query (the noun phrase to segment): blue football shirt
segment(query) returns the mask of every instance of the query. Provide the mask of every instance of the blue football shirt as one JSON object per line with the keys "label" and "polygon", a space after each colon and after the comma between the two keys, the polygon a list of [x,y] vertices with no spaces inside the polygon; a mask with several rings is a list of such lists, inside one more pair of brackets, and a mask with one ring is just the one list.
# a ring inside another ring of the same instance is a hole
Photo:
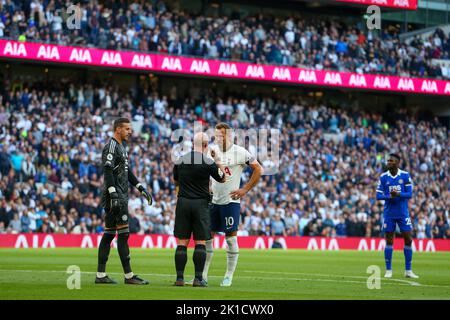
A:
{"label": "blue football shirt", "polygon": [[[409,217],[408,202],[412,195],[413,184],[409,173],[399,169],[396,175],[394,176],[388,171],[382,174],[379,179],[376,191],[377,196],[377,200],[385,200],[384,207],[384,218],[404,218]],[[401,193],[398,197],[391,198],[390,193],[392,190],[396,190]]]}

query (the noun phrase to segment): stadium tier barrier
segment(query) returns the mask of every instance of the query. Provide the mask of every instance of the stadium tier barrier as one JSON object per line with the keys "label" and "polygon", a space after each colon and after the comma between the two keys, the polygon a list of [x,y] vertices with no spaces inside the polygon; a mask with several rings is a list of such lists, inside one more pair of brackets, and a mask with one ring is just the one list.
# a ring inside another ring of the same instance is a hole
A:
{"label": "stadium tier barrier", "polygon": [[[385,246],[385,240],[381,238],[363,238],[357,237],[335,238],[314,237],[242,236],[238,239],[240,248],[255,249],[271,249],[276,241],[281,249],[299,249],[328,251],[335,250],[382,251]],[[102,235],[98,234],[0,234],[0,248],[64,248],[68,247],[81,248],[95,248],[99,245]],[[131,234],[129,240],[129,245],[133,248],[166,248],[175,249],[177,245],[177,241],[175,237],[170,235],[159,235],[155,234],[147,235],[143,235]],[[413,239],[413,250],[420,252],[450,251],[450,240],[440,239]],[[216,236],[214,240],[215,249],[226,248],[227,245],[224,236]],[[394,244],[394,250],[403,250],[403,239],[397,239]],[[113,240],[113,246],[116,247],[116,240]],[[190,246],[193,248],[194,244],[192,240]]]}
{"label": "stadium tier barrier", "polygon": [[223,77],[239,79],[314,85],[330,87],[341,87],[383,91],[393,91],[411,93],[450,95],[450,81],[437,80],[422,78],[414,78],[330,71],[314,70],[299,68],[225,61],[144,53],[127,51],[117,51],[45,44],[39,43],[32,43],[4,40],[0,40],[0,58],[10,58],[14,59],[82,65],[120,68],[158,72],[165,72],[216,77]]}

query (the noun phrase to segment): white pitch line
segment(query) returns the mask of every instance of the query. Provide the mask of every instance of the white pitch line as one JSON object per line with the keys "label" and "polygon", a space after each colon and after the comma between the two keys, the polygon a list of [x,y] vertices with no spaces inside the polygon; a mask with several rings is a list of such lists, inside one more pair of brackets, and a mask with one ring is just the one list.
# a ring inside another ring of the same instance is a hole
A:
{"label": "white pitch line", "polygon": [[[366,279],[369,277],[359,276],[351,276],[336,274],[311,273],[293,272],[266,271],[253,271],[245,270],[241,272],[253,273],[274,274],[280,274],[303,275],[311,276],[330,277],[335,277],[361,279]],[[429,287],[450,288],[450,286],[443,285],[421,284],[417,282],[413,281],[406,280],[400,279],[385,278],[381,278],[382,280],[400,282],[412,286]]]}
{"label": "white pitch line", "polygon": [[[313,281],[320,282],[325,282],[354,283],[365,284],[366,282],[359,281],[343,280],[322,279],[304,278],[297,278],[275,277],[257,277],[243,276],[239,276],[239,278],[247,279],[251,279],[258,280],[256,279],[265,280],[291,280],[302,281],[315,282]],[[68,273],[63,270],[14,270],[0,269],[0,271],[17,272],[34,273],[38,272],[43,273]],[[139,273],[140,275],[145,276],[158,276],[171,277],[175,277],[175,274],[168,274],[146,273]],[[96,272],[79,272],[82,274],[96,274]],[[114,273],[108,272],[108,274],[115,275],[123,275],[123,273]],[[211,276],[210,274],[209,278],[222,278],[222,276]]]}
{"label": "white pitch line", "polygon": [[[239,276],[239,278],[247,279],[274,280],[292,280],[297,281],[320,282],[328,282],[347,283],[351,283],[366,284],[366,281],[339,280],[328,279],[306,278],[297,278],[275,277],[261,277]],[[0,272],[10,272],[43,273],[63,273],[67,274],[67,272],[63,270],[28,270],[6,269],[0,269]],[[141,275],[146,276],[155,276],[172,277],[176,276],[173,274],[145,273],[140,273]],[[421,286],[430,287],[450,287],[450,286],[428,285],[422,285],[418,284]],[[244,271],[242,272],[265,273],[276,273],[274,272],[250,271]],[[88,272],[80,272],[83,274],[96,274],[96,272]],[[397,285],[404,286],[410,286],[415,284],[403,284],[401,283]],[[107,273],[113,275],[123,275],[123,273]],[[223,276],[208,276],[211,278],[220,278]],[[341,277],[356,277],[358,276],[339,276]],[[331,276],[331,275],[321,274],[321,276]],[[384,283],[386,284],[390,284],[394,285],[394,283]],[[288,274],[296,274],[294,273],[285,273]],[[398,280],[396,279],[388,279],[391,280]],[[334,276],[338,276],[340,275],[332,275]],[[311,275],[316,275],[314,274],[308,274]],[[278,272],[282,274],[284,273]]]}
{"label": "white pitch line", "polygon": [[[369,277],[362,276],[358,276],[338,275],[325,274],[307,273],[295,273],[285,272],[287,273],[281,272],[270,272],[252,271],[248,271],[246,270],[242,272],[246,272],[259,273],[277,274],[281,274],[302,275],[316,276],[333,277],[351,278],[360,279],[366,279]],[[398,279],[382,278],[382,280],[385,280],[398,282],[405,283],[412,286],[421,286],[421,284],[413,281]]]}

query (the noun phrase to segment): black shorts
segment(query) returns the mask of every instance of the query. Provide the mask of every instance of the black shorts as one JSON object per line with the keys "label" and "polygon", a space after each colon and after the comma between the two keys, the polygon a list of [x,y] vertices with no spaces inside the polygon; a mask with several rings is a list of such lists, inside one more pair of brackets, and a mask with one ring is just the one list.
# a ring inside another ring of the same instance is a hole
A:
{"label": "black shorts", "polygon": [[105,208],[105,214],[104,218],[105,222],[105,228],[108,229],[117,229],[118,226],[122,227],[126,225],[128,225],[129,219],[128,204],[126,203],[122,203],[121,201],[120,209],[116,213],[112,212],[110,208],[108,207]]}
{"label": "black shorts", "polygon": [[189,199],[180,197],[177,202],[175,216],[174,236],[180,239],[190,239],[192,233],[194,240],[206,240],[210,239],[210,222],[209,203],[208,199]]}

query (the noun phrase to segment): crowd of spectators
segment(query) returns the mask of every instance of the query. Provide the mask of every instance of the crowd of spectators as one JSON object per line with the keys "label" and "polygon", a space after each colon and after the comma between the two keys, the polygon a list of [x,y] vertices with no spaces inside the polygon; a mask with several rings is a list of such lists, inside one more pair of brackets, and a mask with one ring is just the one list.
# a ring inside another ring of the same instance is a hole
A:
{"label": "crowd of spectators", "polygon": [[[415,238],[450,238],[449,220],[450,196],[450,148],[449,131],[436,120],[423,121],[403,110],[384,114],[349,108],[333,108],[300,95],[282,99],[276,96],[234,97],[220,98],[211,88],[202,92],[197,99],[174,94],[165,96],[157,92],[143,92],[140,96],[120,91],[118,87],[55,83],[43,89],[38,86],[8,86],[0,101],[0,232],[101,233],[104,229],[100,199],[102,184],[101,150],[111,135],[112,120],[119,115],[133,119],[134,134],[129,146],[130,166],[138,178],[151,189],[155,200],[152,206],[147,205],[136,190],[131,191],[129,205],[131,233],[172,234],[176,199],[172,175],[173,162],[171,156],[177,142],[170,138],[174,130],[182,128],[192,132],[195,120],[203,123],[205,129],[212,128],[219,121],[226,121],[235,128],[279,128],[279,159],[260,156],[252,146],[248,147],[258,158],[265,168],[279,168],[276,174],[263,176],[259,184],[242,199],[239,235],[280,235],[337,237],[352,236],[382,236],[382,220],[383,201],[375,201],[377,180],[383,169],[385,156],[394,150],[402,156],[401,168],[410,172],[414,183],[414,196],[409,202]],[[242,176],[246,182],[250,173],[248,168]]]}
{"label": "crowd of spectators", "polygon": [[[319,69],[405,76],[450,79],[450,37],[441,28],[425,39],[417,36],[410,42],[401,41],[397,32],[391,32],[385,29],[378,32],[363,29],[362,23],[347,24],[334,17],[312,17],[300,14],[290,17],[286,17],[258,14],[243,17],[238,14],[228,16],[212,17],[201,14],[191,14],[184,10],[171,8],[161,0],[143,1],[83,1],[79,6],[79,29],[68,28],[66,23],[70,15],[65,11],[72,2],[59,0],[30,0],[26,1],[0,0],[0,37],[65,45],[95,46],[101,48],[119,50],[134,50],[192,56],[198,56],[214,59],[239,60],[265,64],[274,64]],[[432,59],[438,59],[439,63],[433,63]]]}

